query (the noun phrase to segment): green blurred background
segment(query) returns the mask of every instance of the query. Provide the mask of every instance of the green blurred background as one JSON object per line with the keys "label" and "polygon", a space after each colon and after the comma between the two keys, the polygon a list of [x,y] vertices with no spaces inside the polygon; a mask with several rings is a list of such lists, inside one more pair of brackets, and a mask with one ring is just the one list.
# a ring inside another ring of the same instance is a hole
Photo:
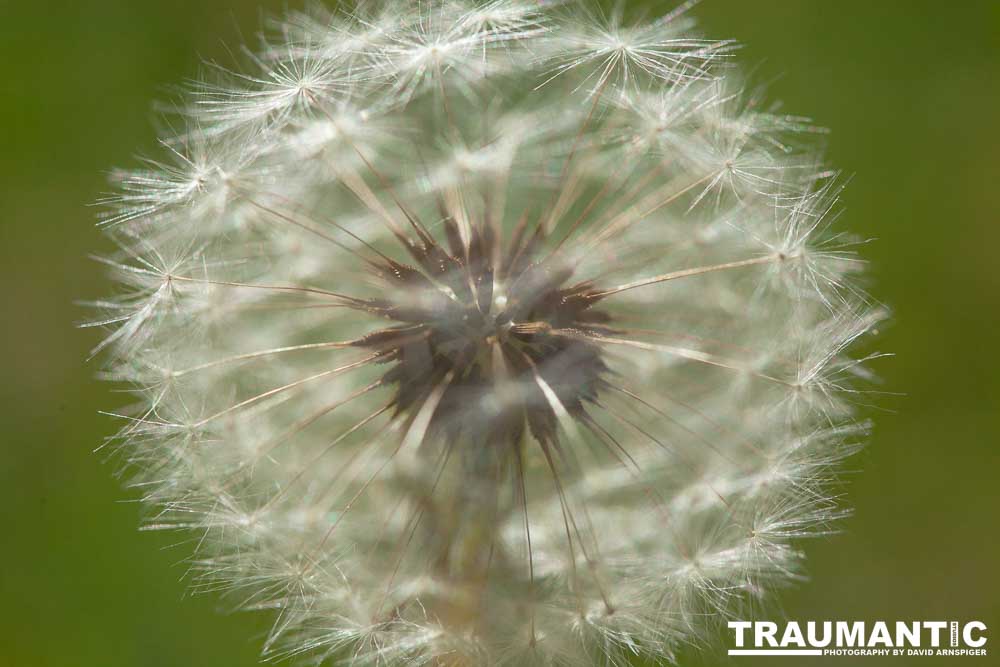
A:
{"label": "green blurred background", "polygon": [[[784,595],[783,608],[792,620],[982,619],[991,625],[991,655],[977,664],[1000,662],[1000,337],[1000,2],[916,0],[708,0],[694,11],[710,36],[738,38],[747,45],[741,56],[770,85],[771,95],[833,130],[829,159],[854,177],[845,197],[847,227],[878,240],[863,251],[872,264],[873,292],[895,310],[879,346],[899,356],[877,363],[887,391],[906,393],[883,401],[871,447],[857,459],[848,494],[857,514],[844,524],[845,534],[807,545],[811,579]],[[255,665],[266,618],[218,613],[223,604],[211,597],[186,598],[179,536],[136,532],[139,512],[94,449],[116,425],[96,412],[119,404],[108,387],[91,380],[96,367],[83,361],[97,334],[72,328],[86,313],[71,302],[109,292],[100,267],[86,256],[105,247],[88,204],[106,189],[105,172],[153,144],[151,103],[169,85],[197,72],[198,57],[226,58],[226,47],[255,32],[261,15],[257,0],[0,0],[0,319],[0,447],[0,667],[238,667]],[[874,664],[878,658],[778,659],[779,664]],[[893,664],[946,664],[945,658],[899,658]],[[718,656],[691,656],[684,664],[722,664]],[[674,4],[637,1],[661,12]],[[263,8],[278,11],[283,3],[271,0]]]}

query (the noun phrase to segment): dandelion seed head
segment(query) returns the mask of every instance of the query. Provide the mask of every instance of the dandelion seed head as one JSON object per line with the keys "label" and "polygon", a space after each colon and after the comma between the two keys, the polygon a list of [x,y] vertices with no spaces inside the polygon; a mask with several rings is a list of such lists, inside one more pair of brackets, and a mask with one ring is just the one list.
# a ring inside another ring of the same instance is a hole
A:
{"label": "dandelion seed head", "polygon": [[853,352],[886,314],[861,288],[857,240],[839,229],[840,179],[822,163],[813,122],[766,107],[733,66],[733,45],[697,35],[686,4],[658,20],[596,14],[576,1],[424,0],[406,5],[370,1],[329,11],[319,5],[272,20],[258,50],[244,49],[233,67],[209,64],[170,118],[157,155],[135,170],[119,172],[102,225],[120,250],[103,260],[116,280],[115,295],[92,303],[107,334],[95,351],[108,361],[102,377],[127,386],[135,402],[114,412],[124,426],[111,442],[150,513],[147,528],[183,530],[194,536],[191,585],[275,617],[264,654],[321,664],[526,665],[623,664],[630,655],[671,662],[681,646],[708,641],[715,619],[738,614],[802,575],[801,538],[829,533],[843,515],[835,485],[841,463],[857,449],[868,427],[856,419],[876,355]]}

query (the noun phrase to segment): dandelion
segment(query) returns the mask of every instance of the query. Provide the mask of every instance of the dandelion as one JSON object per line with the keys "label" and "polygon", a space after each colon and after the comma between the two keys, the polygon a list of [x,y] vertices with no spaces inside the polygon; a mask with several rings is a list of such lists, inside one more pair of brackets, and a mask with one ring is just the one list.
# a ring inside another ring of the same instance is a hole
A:
{"label": "dandelion", "polygon": [[867,427],[854,418],[868,358],[851,356],[857,340],[871,331],[883,315],[857,284],[856,241],[834,229],[840,185],[818,158],[811,122],[762,108],[732,65],[732,45],[695,34],[686,5],[654,22],[591,15],[575,2],[428,0],[292,13],[278,21],[240,72],[211,65],[209,80],[194,84],[161,142],[163,155],[120,175],[103,226],[121,250],[104,260],[118,279],[118,294],[97,303],[107,378],[128,384],[136,402],[117,413],[125,425],[113,441],[149,510],[149,528],[186,530],[192,537],[191,577],[196,589],[221,591],[242,609],[270,610],[276,616],[264,653],[329,664],[528,665],[620,664],[634,654],[669,662],[679,646],[704,641],[720,618],[739,613],[800,573],[799,539],[827,532],[842,514],[833,487],[840,462],[855,450]]}

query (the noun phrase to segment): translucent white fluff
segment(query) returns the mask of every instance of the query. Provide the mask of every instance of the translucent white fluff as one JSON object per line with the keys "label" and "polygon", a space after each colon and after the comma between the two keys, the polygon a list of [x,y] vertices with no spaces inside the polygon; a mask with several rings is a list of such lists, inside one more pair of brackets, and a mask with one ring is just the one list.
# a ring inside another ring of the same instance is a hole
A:
{"label": "translucent white fluff", "polygon": [[108,378],[129,384],[135,396],[115,442],[156,528],[184,529],[194,535],[193,580],[197,588],[223,591],[241,608],[270,610],[277,616],[264,652],[331,664],[526,665],[622,664],[631,654],[669,661],[679,646],[706,640],[715,624],[800,574],[799,538],[826,532],[842,514],[832,490],[839,464],[865,435],[852,416],[866,370],[850,351],[882,318],[853,277],[861,267],[850,238],[833,228],[839,188],[812,143],[818,131],[805,119],[773,113],[745,88],[733,66],[731,44],[701,38],[683,8],[653,22],[593,16],[575,2],[426,0],[289,14],[239,72],[216,67],[190,91],[161,153],[139,170],[121,173],[104,226],[121,251],[105,260],[119,281],[116,296],[97,302]]}

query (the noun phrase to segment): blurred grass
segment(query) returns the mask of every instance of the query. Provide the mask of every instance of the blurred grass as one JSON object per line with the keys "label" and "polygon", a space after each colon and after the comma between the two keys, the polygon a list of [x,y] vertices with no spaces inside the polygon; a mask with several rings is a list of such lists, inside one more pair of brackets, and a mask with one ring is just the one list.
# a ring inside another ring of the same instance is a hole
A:
{"label": "blurred grass", "polygon": [[[907,395],[878,399],[877,430],[847,491],[857,515],[845,524],[846,534],[807,545],[811,580],[784,595],[784,612],[796,620],[982,619],[992,626],[992,643],[1000,641],[1000,513],[1000,365],[997,348],[1000,319],[1000,205],[1000,3],[987,0],[942,4],[929,0],[764,1],[708,0],[695,11],[710,35],[737,38],[747,45],[739,57],[770,83],[771,97],[831,128],[830,161],[855,176],[845,196],[847,228],[878,240],[866,246],[876,294],[896,312],[878,347],[899,355],[877,364],[886,390]],[[72,329],[86,314],[71,301],[107,293],[102,271],[86,256],[105,247],[86,205],[107,189],[103,173],[153,144],[151,100],[197,70],[198,56],[226,58],[223,42],[236,43],[259,25],[257,0],[173,0],[169,3],[110,0],[0,1],[0,272],[3,325],[0,329],[0,437],[2,441],[0,578],[0,667],[237,667],[255,665],[266,618],[216,613],[225,605],[214,597],[186,598],[180,562],[188,550],[166,548],[182,537],[136,532],[138,512],[94,449],[115,425],[97,414],[119,400],[91,379],[95,367],[83,361],[96,335]],[[717,656],[689,656],[684,664],[719,664]],[[840,665],[878,659],[837,658]],[[944,664],[944,659],[923,659],[920,664]]]}

